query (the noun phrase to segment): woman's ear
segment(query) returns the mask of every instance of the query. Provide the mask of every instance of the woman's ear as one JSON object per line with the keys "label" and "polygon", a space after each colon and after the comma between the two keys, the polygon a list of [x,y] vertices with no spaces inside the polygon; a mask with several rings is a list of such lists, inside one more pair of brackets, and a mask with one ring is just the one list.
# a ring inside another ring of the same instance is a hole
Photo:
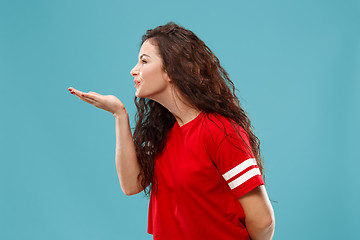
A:
{"label": "woman's ear", "polygon": [[169,82],[170,84],[172,82],[171,78],[168,76],[167,72],[164,72],[163,76],[165,80]]}

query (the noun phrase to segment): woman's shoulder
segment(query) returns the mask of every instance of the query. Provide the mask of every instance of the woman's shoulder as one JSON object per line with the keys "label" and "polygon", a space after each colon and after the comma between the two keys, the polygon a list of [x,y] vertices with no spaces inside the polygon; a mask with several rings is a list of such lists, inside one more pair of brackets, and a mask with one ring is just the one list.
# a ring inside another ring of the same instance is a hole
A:
{"label": "woman's shoulder", "polygon": [[250,141],[248,133],[238,124],[233,120],[220,114],[205,114],[203,121],[203,125],[206,130],[204,132],[204,138],[207,148],[211,152],[215,155],[220,145],[227,149],[231,149],[234,147],[239,150],[246,152],[248,152],[250,145]]}
{"label": "woman's shoulder", "polygon": [[239,132],[242,136],[243,134],[247,135],[246,131],[238,124],[233,120],[232,119],[217,113],[205,113],[202,122],[203,126],[212,137],[216,143],[217,142],[221,141],[227,136],[234,136],[239,134]]}
{"label": "woman's shoulder", "polygon": [[217,113],[204,113],[203,119],[203,123],[212,128],[213,128],[214,131],[228,131],[230,132],[236,129],[237,127],[237,129],[245,132],[245,130],[238,124],[232,119]]}

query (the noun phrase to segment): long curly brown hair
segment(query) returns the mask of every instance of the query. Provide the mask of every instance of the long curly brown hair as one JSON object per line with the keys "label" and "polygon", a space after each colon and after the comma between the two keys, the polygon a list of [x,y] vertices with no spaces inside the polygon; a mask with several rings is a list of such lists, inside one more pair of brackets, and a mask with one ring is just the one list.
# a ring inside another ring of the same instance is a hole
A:
{"label": "long curly brown hair", "polygon": [[[235,94],[235,87],[224,68],[222,68],[218,59],[202,40],[199,39],[193,32],[182,27],[172,22],[170,22],[165,25],[148,30],[142,37],[141,45],[147,40],[157,47],[160,55],[163,61],[163,70],[166,71],[172,82],[189,102],[196,108],[207,113],[216,113],[226,117],[242,127],[248,134],[251,146],[248,146],[253,153],[261,173],[264,177],[262,161],[260,151],[260,140],[253,134],[250,120],[246,113],[242,108],[238,99]],[[156,188],[156,178],[154,178],[154,157],[163,150],[165,143],[167,134],[175,122],[175,117],[164,107],[156,101],[149,99],[135,97],[135,103],[137,108],[136,121],[136,125],[133,136],[134,143],[136,148],[137,158],[140,165],[141,169],[138,179],[144,191],[145,196],[149,197],[154,185]]]}

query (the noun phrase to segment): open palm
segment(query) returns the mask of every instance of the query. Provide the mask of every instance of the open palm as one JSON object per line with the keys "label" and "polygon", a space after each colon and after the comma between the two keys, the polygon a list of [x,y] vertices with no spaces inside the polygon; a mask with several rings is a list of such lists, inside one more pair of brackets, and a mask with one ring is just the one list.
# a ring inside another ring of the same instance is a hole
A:
{"label": "open palm", "polygon": [[82,100],[91,104],[98,108],[105,110],[113,114],[115,114],[125,109],[124,105],[123,104],[116,96],[110,95],[102,95],[98,93],[94,92],[90,92],[86,93],[75,89],[76,88],[70,87],[67,89],[73,94],[77,96]]}

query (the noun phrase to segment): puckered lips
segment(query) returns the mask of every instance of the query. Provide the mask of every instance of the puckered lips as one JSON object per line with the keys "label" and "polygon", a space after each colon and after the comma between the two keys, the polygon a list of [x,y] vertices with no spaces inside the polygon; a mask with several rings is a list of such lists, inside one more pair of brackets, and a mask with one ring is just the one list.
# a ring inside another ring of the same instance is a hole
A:
{"label": "puckered lips", "polygon": [[136,87],[142,82],[136,79],[134,79],[135,87]]}

